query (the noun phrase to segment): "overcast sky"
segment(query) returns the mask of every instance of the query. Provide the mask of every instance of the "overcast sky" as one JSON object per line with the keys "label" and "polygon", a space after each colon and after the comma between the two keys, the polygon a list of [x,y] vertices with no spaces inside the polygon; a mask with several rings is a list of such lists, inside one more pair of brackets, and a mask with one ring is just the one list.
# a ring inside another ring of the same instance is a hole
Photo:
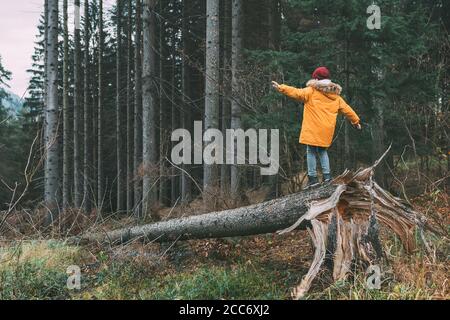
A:
{"label": "overcast sky", "polygon": [[20,96],[24,94],[28,85],[29,77],[25,71],[31,67],[31,59],[34,49],[34,43],[37,32],[37,27],[43,6],[44,0],[1,0],[0,21],[0,54],[2,57],[2,63],[6,69],[12,72],[13,79],[9,83],[13,92]]}
{"label": "overcast sky", "polygon": [[[31,57],[34,51],[37,32],[37,28],[44,5],[44,0],[0,0],[0,54],[3,66],[12,73],[13,78],[9,83],[12,92],[22,97],[27,89],[30,78],[26,70],[31,68]],[[73,9],[73,0],[69,0],[69,13],[72,17]],[[113,0],[105,0],[105,7],[108,8]],[[62,7],[62,0],[60,0],[60,10]]]}

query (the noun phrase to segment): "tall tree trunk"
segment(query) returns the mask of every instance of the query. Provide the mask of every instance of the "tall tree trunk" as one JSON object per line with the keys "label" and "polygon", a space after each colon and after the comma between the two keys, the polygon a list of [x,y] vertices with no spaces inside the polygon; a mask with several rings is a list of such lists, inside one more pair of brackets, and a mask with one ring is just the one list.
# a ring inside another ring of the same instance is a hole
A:
{"label": "tall tree trunk", "polygon": [[[47,87],[47,80],[48,72],[47,68],[48,54],[48,37],[49,15],[49,7],[48,0],[45,0],[44,3],[44,64],[43,73],[44,71],[43,80],[43,98],[42,102],[44,107],[44,112],[48,103],[47,100],[48,96]],[[47,126],[45,125],[46,117],[46,113],[44,113],[43,124],[44,122],[43,128],[43,132],[40,138],[45,142]],[[46,157],[46,151],[44,147],[40,153],[41,159]],[[44,181],[45,179],[45,173],[44,175]],[[45,185],[45,180],[44,183]]]}
{"label": "tall tree trunk", "polygon": [[[273,50],[280,50],[280,41],[281,23],[280,0],[268,0],[267,6],[268,22],[268,39],[267,48]],[[280,192],[280,178],[278,172],[277,174],[267,177],[268,184],[270,191],[266,199],[272,199],[278,197]],[[282,107],[283,101],[280,100],[272,107],[281,109]],[[271,76],[271,79],[278,76],[279,73]],[[257,169],[255,168],[256,174],[259,174]],[[263,182],[265,177],[262,177]]]}
{"label": "tall tree trunk", "polygon": [[[170,205],[170,184],[167,175],[167,163],[165,159],[167,157],[170,146],[170,131],[171,126],[170,119],[171,113],[169,108],[170,104],[166,90],[167,90],[167,85],[166,81],[167,75],[167,59],[166,26],[165,19],[160,18],[159,21],[159,84],[159,117],[160,121],[159,130],[160,144],[159,142],[160,150],[160,170],[159,193],[159,201],[161,205]],[[159,1],[159,15],[163,16],[164,5],[163,1]]]}
{"label": "tall tree trunk", "polygon": [[74,34],[74,122],[73,126],[74,152],[74,165],[73,169],[74,177],[74,204],[76,208],[81,208],[83,197],[83,191],[82,166],[81,162],[82,158],[81,131],[82,105],[82,99],[81,92],[82,94],[81,55],[81,37],[80,30],[81,26],[80,7],[80,0],[75,0],[74,5],[74,23],[75,27]]}
{"label": "tall tree trunk", "polygon": [[56,209],[60,203],[59,195],[60,191],[59,180],[60,182],[59,159],[59,153],[60,141],[58,135],[58,72],[58,0],[48,0],[48,19],[47,58],[47,85],[46,83],[47,91],[45,122],[45,148],[46,152],[45,163],[45,202],[50,211],[50,220],[57,213]]}
{"label": "tall tree trunk", "polygon": [[279,50],[280,46],[281,23],[280,0],[269,0],[268,9],[269,31],[269,48],[273,50]]}
{"label": "tall tree trunk", "polygon": [[[380,153],[380,150],[384,150],[385,143],[384,138],[385,134],[384,129],[384,116],[383,107],[384,103],[378,98],[374,99],[374,105],[376,109],[375,123],[374,130],[374,140],[373,146],[374,150],[372,154],[375,155]],[[387,178],[386,165],[384,161],[380,165],[376,173],[376,177],[382,187],[387,187]]]}
{"label": "tall tree trunk", "polygon": [[[374,156],[384,150],[385,142],[384,114],[384,108],[383,106],[387,103],[381,97],[373,96],[371,101],[375,112],[373,131],[373,150],[372,155]],[[385,188],[387,187],[387,182],[386,161],[384,160],[379,166],[376,174],[376,178],[380,183],[381,186]],[[385,71],[379,67],[375,67],[371,69],[375,81],[383,81],[385,77]]]}
{"label": "tall tree trunk", "polygon": [[135,178],[134,185],[135,217],[140,218],[142,213],[142,180],[140,179],[138,170],[142,161],[142,134],[143,136],[142,127],[142,0],[137,0],[136,7],[136,16],[135,57],[135,80],[134,123],[134,174]]}
{"label": "tall tree trunk", "polygon": [[104,134],[103,129],[103,108],[104,100],[103,68],[104,34],[103,7],[103,0],[99,0],[99,22],[98,57],[98,90],[97,123],[97,209],[101,215],[102,213],[105,199],[104,178],[103,153],[103,138]]}
{"label": "tall tree trunk", "polygon": [[[222,94],[222,132],[226,132],[226,130],[230,128],[231,122],[231,102],[230,98],[231,94],[231,87],[230,83],[231,79],[230,71],[231,43],[231,31],[232,25],[231,21],[232,1],[227,1],[223,3],[224,7],[222,26],[223,26],[223,36],[222,47],[223,47],[221,84]],[[224,195],[228,195],[230,191],[231,169],[226,163],[221,166],[221,190]],[[226,155],[226,147],[224,144],[224,155]]]}
{"label": "tall tree trunk", "polygon": [[[184,0],[183,3],[183,12],[182,35],[183,46],[182,69],[182,87],[183,99],[182,122],[182,127],[192,133],[192,112],[193,108],[192,101],[192,75],[193,77],[192,67],[190,66],[189,59],[192,59],[193,47],[192,37],[190,34],[190,21],[192,13],[192,1]],[[191,166],[188,164],[183,164],[183,171],[181,174],[181,203],[188,203],[192,198],[192,186],[191,177],[189,177],[191,170]]]}
{"label": "tall tree trunk", "polygon": [[[207,0],[206,45],[206,51],[205,108],[205,120],[204,127],[205,131],[211,129],[219,129],[219,81],[220,47],[220,41],[219,0]],[[213,194],[218,186],[218,166],[215,164],[208,164],[204,163],[204,196],[207,198],[213,197]],[[205,141],[205,147],[208,147],[213,141]]]}
{"label": "tall tree trunk", "polygon": [[72,177],[70,161],[70,143],[72,139],[70,138],[71,134],[69,106],[69,38],[68,15],[68,0],[63,0],[63,14],[64,48],[63,83],[63,131],[64,129],[63,138],[63,208],[66,209],[70,206],[71,178]]}
{"label": "tall tree trunk", "polygon": [[156,87],[155,83],[156,61],[156,54],[155,50],[156,46],[156,22],[155,14],[156,0],[144,0],[143,29],[144,38],[143,47],[143,167],[144,171],[143,192],[143,211],[144,215],[149,214],[152,206],[154,205],[157,199],[156,174],[157,159],[156,122],[156,112],[157,108],[156,103]]}
{"label": "tall tree trunk", "polygon": [[[171,60],[170,65],[170,84],[171,82],[170,89],[171,87],[170,94],[171,116],[171,124],[172,132],[180,127],[180,112],[177,104],[175,95],[176,89],[176,83],[175,79],[176,73],[176,39],[175,34],[173,31],[170,40],[171,44],[170,51]],[[177,168],[173,167],[171,169],[171,202],[173,206],[179,201],[180,193],[180,179],[178,174],[179,172]]]}
{"label": "tall tree trunk", "polygon": [[96,139],[98,130],[98,107],[97,109],[98,101],[98,55],[98,30],[93,34],[91,36],[91,44],[93,48],[91,59],[90,69],[89,73],[90,77],[90,88],[91,92],[90,96],[91,112],[91,116],[90,120],[91,126],[91,151],[92,155],[90,183],[91,187],[90,189],[91,193],[91,206],[96,208],[98,191],[97,184],[98,180],[97,169],[98,165],[97,158],[98,153],[97,150],[97,143]]}
{"label": "tall tree trunk", "polygon": [[[345,121],[344,126],[344,165],[345,169],[351,169],[353,165],[352,162],[350,150],[350,128],[348,121]],[[350,80],[349,60],[349,39],[347,38],[345,42],[345,62],[344,60],[345,67],[345,90],[347,95],[349,94]],[[347,34],[346,37],[348,37]]]}
{"label": "tall tree trunk", "polygon": [[45,107],[47,104],[47,71],[48,51],[48,35],[49,15],[49,7],[48,0],[45,0],[44,3],[44,74],[43,78],[44,82],[44,90],[43,88],[44,94],[43,100]]}
{"label": "tall tree trunk", "polygon": [[83,207],[85,212],[89,214],[92,208],[91,176],[92,176],[91,170],[93,154],[92,153],[92,109],[90,103],[90,76],[89,72],[90,60],[90,31],[89,0],[85,0],[84,5],[84,17],[85,21],[84,30],[85,43],[84,54],[84,125],[84,182],[83,190],[84,192],[83,201]]}
{"label": "tall tree trunk", "polygon": [[133,127],[134,123],[134,119],[132,103],[132,84],[132,56],[133,52],[132,43],[132,18],[133,10],[132,1],[128,0],[127,13],[128,11],[127,36],[127,181],[126,185],[127,195],[127,212],[132,212],[134,204],[133,190],[134,186],[133,181],[134,177],[133,158],[133,144],[134,132]]}
{"label": "tall tree trunk", "polygon": [[118,213],[123,213],[126,208],[126,166],[125,162],[126,156],[124,147],[123,128],[123,96],[122,89],[123,91],[122,80],[123,76],[122,71],[122,22],[123,0],[117,0],[117,45],[116,68],[116,139],[117,145],[116,149],[117,171],[117,204],[116,209]]}
{"label": "tall tree trunk", "polygon": [[[231,129],[237,129],[241,128],[241,107],[239,102],[240,92],[240,72],[242,60],[242,30],[243,20],[242,22],[243,7],[242,0],[233,0],[232,7],[232,86],[231,109]],[[235,155],[235,163],[231,168],[231,197],[237,202],[241,196],[241,169],[237,164],[237,153],[236,142],[234,151]]]}

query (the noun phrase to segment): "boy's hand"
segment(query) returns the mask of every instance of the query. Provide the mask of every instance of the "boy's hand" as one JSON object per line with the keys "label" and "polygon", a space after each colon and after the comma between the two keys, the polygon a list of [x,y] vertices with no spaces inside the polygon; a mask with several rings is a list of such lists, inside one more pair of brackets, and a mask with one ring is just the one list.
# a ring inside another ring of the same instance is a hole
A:
{"label": "boy's hand", "polygon": [[280,84],[275,81],[272,81],[272,87],[278,91],[279,90]]}

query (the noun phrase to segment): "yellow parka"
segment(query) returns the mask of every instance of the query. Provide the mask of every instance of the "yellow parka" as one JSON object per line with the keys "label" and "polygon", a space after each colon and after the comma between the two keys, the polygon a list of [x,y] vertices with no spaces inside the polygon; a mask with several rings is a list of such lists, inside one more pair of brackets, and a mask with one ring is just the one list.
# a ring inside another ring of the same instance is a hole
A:
{"label": "yellow parka", "polygon": [[341,96],[342,88],[338,85],[328,80],[310,80],[307,84],[307,88],[301,89],[285,85],[281,85],[277,88],[279,92],[291,98],[304,103],[304,111],[302,127],[299,142],[306,145],[323,147],[328,148],[332,143],[333,138],[336,126],[336,120],[339,113],[344,114],[354,126],[360,122],[360,119],[353,109],[347,104]]}

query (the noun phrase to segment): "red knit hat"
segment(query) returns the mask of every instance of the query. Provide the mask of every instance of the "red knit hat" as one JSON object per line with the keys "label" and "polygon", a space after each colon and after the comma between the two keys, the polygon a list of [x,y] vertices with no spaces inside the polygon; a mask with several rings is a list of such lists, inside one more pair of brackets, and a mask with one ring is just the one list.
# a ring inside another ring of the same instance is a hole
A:
{"label": "red knit hat", "polygon": [[312,77],[314,79],[321,80],[326,79],[330,79],[330,74],[329,70],[325,67],[319,67],[313,72]]}

